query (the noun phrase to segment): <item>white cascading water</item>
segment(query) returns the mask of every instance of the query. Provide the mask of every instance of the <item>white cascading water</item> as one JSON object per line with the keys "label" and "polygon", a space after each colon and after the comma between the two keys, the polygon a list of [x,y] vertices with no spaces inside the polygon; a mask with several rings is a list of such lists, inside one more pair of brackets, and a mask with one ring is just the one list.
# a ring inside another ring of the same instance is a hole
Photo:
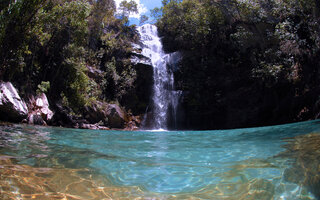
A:
{"label": "white cascading water", "polygon": [[[146,24],[137,28],[141,36],[142,44],[143,42],[142,54],[147,57],[151,59],[152,64],[154,73],[153,100],[153,114],[152,127],[150,128],[159,130],[168,128],[167,122],[169,111],[169,107],[172,106],[172,115],[176,115],[176,110],[178,103],[179,93],[173,90],[174,88],[174,80],[172,71],[167,68],[167,64],[172,60],[172,54],[165,54],[162,47],[162,44],[158,36],[157,27],[154,25]],[[173,120],[175,120],[175,116],[173,116]]]}

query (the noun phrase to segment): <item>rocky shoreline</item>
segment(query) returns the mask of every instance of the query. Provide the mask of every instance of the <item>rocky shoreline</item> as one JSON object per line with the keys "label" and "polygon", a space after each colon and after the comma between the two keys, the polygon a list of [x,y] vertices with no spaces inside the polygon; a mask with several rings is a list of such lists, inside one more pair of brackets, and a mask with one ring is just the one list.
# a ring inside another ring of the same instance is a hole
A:
{"label": "rocky shoreline", "polygon": [[50,106],[47,96],[43,93],[36,95],[30,95],[26,100],[21,98],[16,89],[11,82],[0,82],[0,120],[9,123],[24,123],[32,125],[40,125],[44,126],[48,125],[53,126],[59,126],[69,128],[89,129],[98,130],[108,130],[112,129],[133,131],[134,130],[138,130],[141,124],[141,120],[142,116],[134,116],[130,111],[128,112],[123,108],[116,104],[110,104],[98,101],[93,104],[85,106],[84,116],[78,116],[71,114],[72,112],[69,107],[64,106],[60,103],[54,103]]}

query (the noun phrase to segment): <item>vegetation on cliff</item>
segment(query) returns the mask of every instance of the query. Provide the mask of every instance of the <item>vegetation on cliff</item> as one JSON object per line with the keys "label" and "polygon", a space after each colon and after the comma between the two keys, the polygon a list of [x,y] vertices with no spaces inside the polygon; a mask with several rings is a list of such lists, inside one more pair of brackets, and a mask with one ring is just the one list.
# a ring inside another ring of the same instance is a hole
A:
{"label": "vegetation on cliff", "polygon": [[175,74],[177,88],[184,91],[182,109],[185,113],[180,116],[180,128],[191,128],[204,129],[242,127],[265,125],[311,119],[317,117],[319,110],[319,76],[320,30],[319,26],[320,18],[320,3],[316,0],[270,0],[266,1],[256,0],[251,1],[241,0],[164,0],[162,8],[153,9],[153,15],[158,18],[157,24],[165,48],[167,52],[181,51],[183,57]]}
{"label": "vegetation on cliff", "polygon": [[[270,0],[266,1],[256,0],[162,0],[163,6],[152,11],[153,16],[157,19],[157,24],[166,52],[180,51],[182,58],[175,70],[176,89],[184,91],[178,119],[179,128],[206,129],[244,127],[275,124],[316,118],[319,114],[320,106],[319,56],[320,52],[320,2],[315,0]],[[66,111],[80,118],[88,114],[88,110],[97,110],[93,105],[104,105],[104,102],[114,102],[130,109],[135,116],[144,113],[150,100],[151,81],[152,71],[145,66],[133,64],[130,58],[135,53],[131,43],[139,43],[139,36],[134,25],[129,26],[128,15],[137,11],[137,5],[132,1],[123,1],[116,13],[114,0],[18,0],[5,0],[0,2],[0,80],[13,82],[18,87],[23,99],[34,93],[46,93],[54,111],[64,106]],[[145,16],[141,16],[142,23],[149,19]]]}
{"label": "vegetation on cliff", "polygon": [[[77,116],[83,115],[85,106],[89,106],[97,101],[101,101],[121,103],[126,95],[137,87],[137,70],[130,60],[130,56],[133,52],[132,43],[139,42],[139,35],[136,30],[135,25],[129,26],[128,21],[128,14],[137,11],[137,6],[134,1],[123,1],[117,13],[114,0],[79,0],[75,1],[65,0],[5,0],[0,3],[0,80],[11,81],[17,85],[24,98],[29,94],[45,92],[53,106],[58,102],[64,106],[71,108],[70,113]],[[135,96],[135,100],[147,107],[148,103],[143,96]],[[135,114],[141,114],[138,110]]]}

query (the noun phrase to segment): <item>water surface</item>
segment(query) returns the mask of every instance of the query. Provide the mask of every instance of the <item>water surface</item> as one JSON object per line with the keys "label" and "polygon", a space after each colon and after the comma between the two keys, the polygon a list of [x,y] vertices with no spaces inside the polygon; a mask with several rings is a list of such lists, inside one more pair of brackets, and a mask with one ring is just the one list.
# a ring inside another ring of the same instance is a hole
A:
{"label": "water surface", "polygon": [[114,131],[99,131],[27,126],[19,125],[0,127],[0,199],[128,199],[268,199],[319,199],[320,195],[317,189],[320,185],[319,171],[320,161],[320,121],[305,122],[269,127],[214,131],[178,131],[156,132],[140,131],[136,132]]}

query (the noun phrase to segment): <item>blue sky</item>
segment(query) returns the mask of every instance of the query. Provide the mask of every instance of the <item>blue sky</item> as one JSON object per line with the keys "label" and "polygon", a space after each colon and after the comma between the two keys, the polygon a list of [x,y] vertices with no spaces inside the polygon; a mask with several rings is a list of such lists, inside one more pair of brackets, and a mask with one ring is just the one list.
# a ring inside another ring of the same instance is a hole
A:
{"label": "blue sky", "polygon": [[155,7],[160,7],[161,5],[161,0],[140,0],[141,5],[142,4],[149,9],[149,10],[154,8]]}
{"label": "blue sky", "polygon": [[[156,7],[161,7],[161,0],[134,0],[138,5],[138,7],[139,13],[130,16],[130,24],[139,24],[139,19],[142,14],[147,15],[149,18],[150,10]],[[116,4],[119,5],[122,0],[115,0]]]}

